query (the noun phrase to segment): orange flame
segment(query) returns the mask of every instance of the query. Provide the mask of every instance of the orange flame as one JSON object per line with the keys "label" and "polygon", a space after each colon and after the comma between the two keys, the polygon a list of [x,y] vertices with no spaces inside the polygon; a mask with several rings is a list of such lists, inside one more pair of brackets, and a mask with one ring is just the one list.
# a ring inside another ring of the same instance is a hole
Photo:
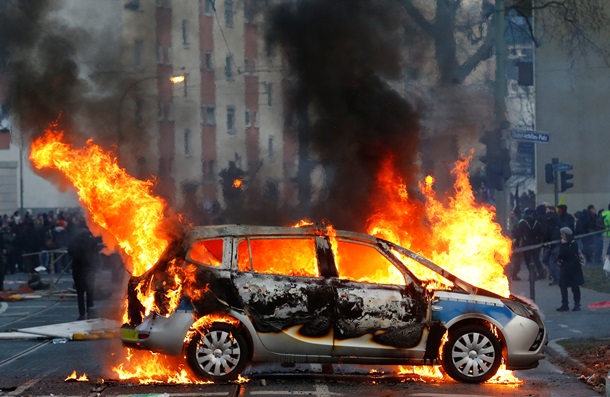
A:
{"label": "orange flame", "polygon": [[234,180],[232,186],[237,189],[241,188],[243,184],[243,180],[238,178]]}
{"label": "orange flame", "polygon": [[164,200],[152,194],[153,182],[139,180],[130,176],[118,166],[115,158],[88,139],[85,147],[79,150],[70,148],[68,144],[61,142],[63,134],[52,126],[44,134],[32,144],[30,158],[36,168],[53,168],[61,171],[76,188],[80,201],[88,210],[94,224],[100,228],[104,242],[111,251],[117,245],[123,250],[126,264],[131,270],[134,276],[139,276],[152,267],[172,239],[160,228],[166,219],[165,215],[166,205]]}
{"label": "orange flame", "polygon": [[65,378],[64,382],[72,381],[83,382],[88,382],[89,380],[88,376],[84,373],[80,376],[77,375],[77,371],[75,369],[69,376]]}
{"label": "orange flame", "polygon": [[[447,205],[439,201],[433,188],[434,180],[431,176],[426,177],[424,182],[418,186],[425,199],[425,206],[418,201],[410,200],[403,181],[398,177],[392,167],[392,160],[388,159],[384,164],[378,177],[379,199],[376,203],[377,209],[368,221],[368,232],[396,243],[419,253],[455,275],[476,286],[484,288],[506,297],[510,295],[508,280],[504,273],[504,266],[510,262],[512,240],[502,234],[501,228],[495,221],[495,212],[493,207],[475,203],[467,172],[472,156],[459,159],[453,172],[456,178],[454,186],[455,196],[450,198]],[[413,261],[405,259],[410,269],[421,279],[430,280],[437,273],[427,272]],[[435,277],[436,282],[446,283],[446,281]]]}

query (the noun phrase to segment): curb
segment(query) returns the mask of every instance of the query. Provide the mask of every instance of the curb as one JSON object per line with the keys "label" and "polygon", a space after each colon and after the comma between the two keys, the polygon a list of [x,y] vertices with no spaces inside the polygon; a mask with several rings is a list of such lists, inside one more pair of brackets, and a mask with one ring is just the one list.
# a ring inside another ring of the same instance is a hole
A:
{"label": "curb", "polygon": [[571,357],[563,347],[559,345],[558,341],[564,340],[569,338],[560,338],[551,341],[546,345],[545,352],[549,357],[558,361],[564,362],[574,367],[584,374],[585,373],[589,374],[593,372],[586,366],[581,362]]}

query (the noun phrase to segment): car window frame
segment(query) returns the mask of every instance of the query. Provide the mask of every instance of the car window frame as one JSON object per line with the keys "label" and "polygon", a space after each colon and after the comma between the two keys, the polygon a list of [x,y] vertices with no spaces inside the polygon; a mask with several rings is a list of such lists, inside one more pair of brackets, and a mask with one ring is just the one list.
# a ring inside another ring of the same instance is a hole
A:
{"label": "car window frame", "polygon": [[[322,279],[327,278],[324,274],[321,263],[320,248],[317,236],[311,235],[286,234],[284,235],[274,235],[270,236],[260,235],[253,236],[247,235],[234,237],[233,242],[233,247],[234,253],[233,258],[234,262],[232,268],[235,271],[244,273],[259,274],[263,274],[272,276],[293,277],[316,279]],[[281,239],[299,239],[312,240],[314,247],[318,272],[318,276],[274,273],[268,273],[257,271],[253,268],[252,248],[251,247],[250,240],[260,240],[262,239],[272,240]],[[248,253],[250,261],[250,269],[246,270],[239,269],[239,259],[238,246],[243,241],[247,241]]]}
{"label": "car window frame", "polygon": [[[203,266],[208,268],[213,269],[229,270],[231,266],[231,262],[226,259],[230,257],[230,243],[231,237],[218,236],[216,237],[210,237],[198,239],[191,242],[186,253],[185,258],[187,262],[199,266]],[[216,266],[198,261],[194,260],[191,256],[191,251],[196,244],[202,241],[206,241],[207,240],[222,240],[223,245],[222,252],[221,264],[218,266]]]}
{"label": "car window frame", "polygon": [[[337,280],[359,283],[385,285],[392,285],[401,287],[405,287],[409,285],[409,280],[416,285],[420,285],[420,280],[411,278],[407,270],[401,262],[397,261],[393,255],[388,255],[386,251],[377,243],[373,243],[366,241],[359,240],[348,237],[337,235],[335,238],[337,242],[342,241],[363,245],[374,249],[389,262],[394,266],[403,277],[404,284],[386,283],[379,283],[368,281],[361,281],[343,278],[339,275],[339,270],[335,258],[334,252],[331,251],[332,264],[335,273],[333,277],[337,278]],[[326,240],[330,243],[330,239],[326,236]]]}

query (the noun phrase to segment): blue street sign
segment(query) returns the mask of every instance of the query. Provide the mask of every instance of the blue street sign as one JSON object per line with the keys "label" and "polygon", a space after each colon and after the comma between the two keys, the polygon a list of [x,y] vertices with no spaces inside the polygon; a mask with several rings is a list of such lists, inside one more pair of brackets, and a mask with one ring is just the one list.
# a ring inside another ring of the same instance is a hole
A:
{"label": "blue street sign", "polygon": [[550,134],[537,131],[530,130],[520,131],[511,130],[511,137],[516,140],[538,143],[544,143],[548,144],[550,141]]}
{"label": "blue street sign", "polygon": [[556,170],[559,172],[571,170],[573,169],[573,165],[565,163],[560,163],[556,164]]}

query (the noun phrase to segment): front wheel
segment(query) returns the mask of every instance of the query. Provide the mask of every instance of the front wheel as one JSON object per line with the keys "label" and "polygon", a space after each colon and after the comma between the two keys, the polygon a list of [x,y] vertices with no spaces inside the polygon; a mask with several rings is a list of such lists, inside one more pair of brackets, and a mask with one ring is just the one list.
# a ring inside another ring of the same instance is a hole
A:
{"label": "front wheel", "polygon": [[445,344],[443,348],[442,366],[447,374],[456,381],[467,383],[480,383],[488,380],[495,375],[499,368],[502,359],[501,350],[501,345],[497,337],[493,334],[489,328],[481,325],[472,325],[459,328],[454,331],[450,331],[449,339]]}
{"label": "front wheel", "polygon": [[212,325],[196,333],[188,344],[186,351],[187,361],[189,365],[199,378],[203,380],[217,382],[225,382],[237,379],[239,375],[245,367],[248,361],[248,347],[245,337],[229,324],[223,323],[213,323]]}

